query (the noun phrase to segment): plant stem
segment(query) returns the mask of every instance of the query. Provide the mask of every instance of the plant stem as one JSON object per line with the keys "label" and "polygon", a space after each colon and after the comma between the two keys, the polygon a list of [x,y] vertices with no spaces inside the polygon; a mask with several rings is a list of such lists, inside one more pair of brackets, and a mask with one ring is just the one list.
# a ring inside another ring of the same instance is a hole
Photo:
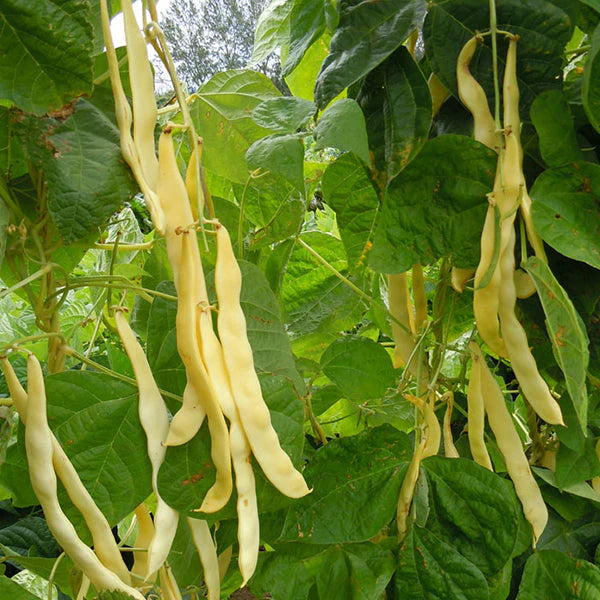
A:
{"label": "plant stem", "polygon": [[[98,363],[90,359],[76,351],[72,348],[68,346],[63,346],[63,350],[66,355],[76,359],[90,366],[99,372],[106,374],[114,378],[133,385],[137,386],[136,380],[121,374]],[[181,397],[177,395],[159,388],[161,395],[180,401],[182,401]]]}

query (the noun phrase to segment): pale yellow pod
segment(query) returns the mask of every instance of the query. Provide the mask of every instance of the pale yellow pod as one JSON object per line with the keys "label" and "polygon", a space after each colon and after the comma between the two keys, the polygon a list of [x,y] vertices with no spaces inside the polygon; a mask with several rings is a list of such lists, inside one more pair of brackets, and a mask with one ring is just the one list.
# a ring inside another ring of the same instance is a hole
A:
{"label": "pale yellow pod", "polygon": [[432,72],[427,81],[428,86],[432,99],[432,117],[435,117],[443,104],[450,95],[449,91],[436,74]]}
{"label": "pale yellow pod", "polygon": [[416,484],[419,476],[420,465],[423,458],[426,440],[422,439],[415,449],[402,483],[397,505],[396,517],[399,542],[402,542],[408,531],[409,525],[408,518]]}
{"label": "pale yellow pod", "polygon": [[475,269],[467,268],[461,268],[453,266],[451,270],[451,284],[454,290],[459,293],[463,293],[467,281],[472,278],[475,272]]}
{"label": "pale yellow pod", "polygon": [[207,590],[207,596],[208,600],[219,600],[220,596],[220,576],[216,545],[213,540],[208,523],[204,520],[199,519],[195,519],[188,517],[187,521],[192,534],[192,538],[200,559],[204,573],[204,580]]}
{"label": "pale yellow pod", "polygon": [[425,446],[423,450],[423,459],[437,455],[439,451],[442,436],[440,424],[434,411],[432,403],[429,401],[425,401],[423,407],[424,422],[426,426],[425,437]]}
{"label": "pale yellow pod", "polygon": [[205,201],[202,190],[202,186],[198,186],[198,174],[200,167],[197,163],[197,158],[199,154],[201,161],[203,140],[199,137],[197,147],[193,149],[187,167],[186,172],[185,183],[191,210],[194,221],[198,221],[204,207]]}
{"label": "pale yellow pod", "polygon": [[46,399],[43,375],[40,364],[33,355],[29,355],[27,367],[28,375],[28,390],[27,425],[25,429],[25,445],[32,487],[43,510],[48,527],[56,540],[73,562],[89,579],[98,591],[117,590],[130,595],[139,600],[144,600],[144,596],[129,585],[125,584],[119,577],[105,566],[88,546],[82,542],[69,519],[65,515],[59,503],[57,493],[57,478],[52,464],[53,448],[51,431],[48,425],[46,411]]}
{"label": "pale yellow pod", "polygon": [[428,306],[422,265],[416,263],[412,268],[412,292],[415,309],[415,322],[413,330],[418,333],[420,331],[422,324],[428,319]]}
{"label": "pale yellow pod", "polygon": [[240,305],[240,299],[242,279],[227,230],[223,226],[219,226],[216,231],[217,241],[217,258],[215,270],[215,285],[219,305],[218,322],[218,329],[234,399],[240,416],[241,422],[254,455],[267,477],[279,491],[288,496],[296,498],[304,496],[310,491],[301,473],[296,470],[290,458],[282,449],[277,434],[272,425],[269,411],[264,401],[259,381],[255,370],[252,349],[248,341],[245,317]]}
{"label": "pale yellow pod", "polygon": [[152,467],[152,488],[158,503],[154,517],[154,525],[155,533],[148,549],[148,571],[144,576],[149,576],[157,571],[167,558],[174,538],[180,514],[168,505],[160,495],[157,482],[158,472],[164,460],[166,449],[164,444],[169,431],[169,420],[168,411],[155,380],[145,353],[122,310],[116,310],[115,321],[120,338],[132,365],[139,393],[138,410],[139,419],[147,439],[147,451]]}
{"label": "pale yellow pod", "polygon": [[474,120],[473,135],[474,139],[482,143],[493,150],[498,151],[498,138],[494,119],[490,111],[485,92],[481,86],[470,73],[469,66],[479,42],[477,37],[473,37],[466,42],[458,56],[456,74],[458,91],[460,99],[472,115]]}
{"label": "pale yellow pod", "polygon": [[515,234],[513,229],[509,244],[500,260],[500,265],[503,284],[501,289],[499,310],[503,336],[512,368],[516,376],[524,396],[538,415],[547,423],[560,425],[564,424],[560,407],[550,392],[548,386],[538,371],[536,362],[529,348],[527,336],[523,328],[515,315],[516,293],[514,282],[514,254]]}
{"label": "pale yellow pod", "polygon": [[467,422],[469,444],[473,460],[478,464],[493,472],[493,467],[485,442],[485,417],[484,402],[481,385],[481,378],[480,359],[472,355],[472,361],[471,374],[468,385],[467,396],[468,424]]}
{"label": "pale yellow pod", "polygon": [[518,497],[522,505],[524,514],[533,529],[534,546],[544,530],[548,519],[548,512],[539,488],[532,474],[518,434],[511,416],[506,406],[502,391],[486,364],[480,348],[472,341],[469,346],[474,362],[479,362],[481,377],[481,384],[485,407],[490,426],[494,434],[499,448],[505,460],[507,471],[513,482]]}
{"label": "pale yellow pod", "polygon": [[238,563],[243,580],[241,587],[252,577],[257,564],[260,542],[260,531],[255,480],[251,459],[251,449],[243,429],[238,411],[233,398],[227,373],[222,348],[213,330],[210,309],[203,310],[199,308],[198,322],[200,331],[199,335],[204,363],[224,413],[230,422],[230,446],[237,494],[238,538],[239,548]]}
{"label": "pale yellow pod", "polygon": [[[387,274],[388,286],[388,305],[390,313],[397,321],[391,320],[392,335],[395,344],[394,353],[394,368],[398,368],[407,364],[415,349],[415,343],[411,334],[411,326],[409,310],[410,300],[406,273]],[[416,378],[419,373],[419,358],[416,354],[408,367],[409,372]],[[420,374],[422,382],[427,382],[429,378],[428,366],[422,361]],[[404,328],[399,325],[400,322]]]}
{"label": "pale yellow pod", "polygon": [[[52,462],[57,475],[74,505],[81,513],[92,536],[94,551],[102,563],[110,570],[117,574],[124,583],[131,585],[130,574],[123,560],[109,524],[82,482],[77,472],[58,441],[52,431],[50,431],[52,447]],[[6,357],[1,357],[2,367],[10,394],[22,422],[27,426],[27,409],[28,399],[27,394],[21,385],[10,363]]]}
{"label": "pale yellow pod", "polygon": [[[168,127],[162,131],[159,140],[159,163],[158,196],[165,218],[165,240],[168,259],[173,271],[175,288],[179,291],[179,273],[181,268],[182,236],[178,234],[179,230],[188,228],[194,221],[185,185],[177,164],[172,136],[172,130]],[[207,294],[198,244],[194,235],[194,241],[191,245],[194,274],[194,303],[206,302]]]}
{"label": "pale yellow pod", "polygon": [[150,62],[147,55],[146,43],[133,12],[131,0],[122,0],[121,4],[124,22],[132,97],[133,119],[133,140],[143,175],[151,190],[156,190],[158,177],[158,164],[155,147],[154,132],[158,115],[154,91],[154,78]]}
{"label": "pale yellow pod", "polygon": [[524,299],[534,295],[537,291],[532,278],[528,273],[520,269],[515,269],[514,280],[515,289],[517,298]]}
{"label": "pale yellow pod", "polygon": [[186,371],[187,385],[194,392],[189,397],[184,396],[184,403],[171,422],[166,445],[177,445],[189,441],[197,432],[199,428],[198,416],[206,414],[211,438],[211,455],[216,471],[216,481],[207,493],[199,510],[203,512],[216,512],[226,504],[232,492],[232,484],[231,462],[228,429],[215,391],[202,360],[197,332],[197,304],[195,300],[195,279],[193,247],[197,245],[195,233],[185,231],[181,234],[183,238],[181,261],[181,273],[176,320],[178,350]]}
{"label": "pale yellow pod", "polygon": [[454,396],[452,392],[448,392],[441,398],[446,401],[447,407],[444,415],[443,424],[443,433],[444,455],[448,458],[459,458],[460,456],[453,440],[451,425],[451,421],[454,404]]}
{"label": "pale yellow pod", "polygon": [[182,600],[182,596],[179,587],[170,567],[164,565],[159,571],[159,577],[161,588],[161,600]]}
{"label": "pale yellow pod", "polygon": [[144,502],[134,509],[134,513],[137,521],[138,531],[135,541],[134,546],[141,551],[133,551],[134,563],[131,572],[142,580],[144,579],[151,584],[156,580],[157,573],[155,572],[148,576],[148,553],[147,551],[155,533],[154,525],[149,511]]}

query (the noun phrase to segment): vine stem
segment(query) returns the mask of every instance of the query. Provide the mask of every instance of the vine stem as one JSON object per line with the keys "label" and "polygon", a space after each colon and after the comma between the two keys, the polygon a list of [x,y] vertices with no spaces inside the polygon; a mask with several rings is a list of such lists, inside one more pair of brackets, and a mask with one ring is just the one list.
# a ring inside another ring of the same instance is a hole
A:
{"label": "vine stem", "polygon": [[366,302],[376,306],[382,310],[396,323],[406,332],[410,334],[411,332],[406,326],[393,316],[385,305],[366,293],[357,286],[341,273],[315,250],[298,237],[296,241],[343,283],[346,285]]}
{"label": "vine stem", "polygon": [[489,0],[490,22],[490,33],[492,49],[492,64],[494,88],[494,118],[496,130],[498,138],[498,163],[500,171],[500,181],[503,188],[504,186],[503,157],[503,151],[504,135],[502,122],[500,116],[500,89],[498,67],[498,59],[497,36],[499,31],[497,27],[497,21],[496,4],[495,0]]}
{"label": "vine stem", "polygon": [[[65,345],[63,349],[64,354],[70,357],[74,358],[103,373],[127,383],[137,386],[136,379],[125,376],[94,361],[81,354],[72,348]],[[181,397],[177,395],[159,388],[159,391],[163,396],[182,401]]]}

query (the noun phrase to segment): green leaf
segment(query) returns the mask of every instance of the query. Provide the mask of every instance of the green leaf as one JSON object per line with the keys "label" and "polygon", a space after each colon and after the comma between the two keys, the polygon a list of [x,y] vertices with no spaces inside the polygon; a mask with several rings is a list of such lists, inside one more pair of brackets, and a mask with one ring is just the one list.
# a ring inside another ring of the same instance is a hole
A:
{"label": "green leaf", "polygon": [[0,53],[3,65],[0,77],[0,99],[10,100],[25,112],[32,112],[38,115],[58,109],[79,95],[92,93],[92,74],[93,30],[90,22],[91,12],[89,3],[82,0],[37,0],[33,3],[28,0],[5,0],[0,8]]}
{"label": "green leaf", "polygon": [[326,28],[324,4],[324,0],[303,0],[294,2],[290,15],[290,27],[289,32],[290,36],[288,53],[282,66],[282,73],[284,77],[290,74],[299,64],[307,51],[312,45],[322,34]]}
{"label": "green leaf", "polygon": [[549,167],[559,167],[574,162],[581,161],[583,156],[577,142],[572,115],[565,97],[560,90],[549,90],[537,96],[530,108],[530,116],[539,137],[540,152],[544,160]]}
{"label": "green leaf", "polygon": [[284,554],[277,552],[260,552],[259,557],[259,563],[255,574],[250,581],[249,586],[256,597],[262,597],[268,593],[272,600],[306,600],[309,596],[310,589],[314,584],[307,568],[311,564],[305,560],[299,560],[297,556]]}
{"label": "green leaf", "polygon": [[450,459],[439,457],[430,457],[423,464],[429,486],[430,519],[427,524],[429,530],[452,546],[475,565],[488,578],[500,571],[509,560],[516,544],[520,508],[501,477],[467,459]]}
{"label": "green leaf", "polygon": [[326,30],[306,51],[302,59],[294,71],[286,76],[285,80],[293,95],[310,101],[314,101],[314,87],[322,62],[329,53],[329,45],[331,38],[331,34]]}
{"label": "green leaf", "polygon": [[274,130],[278,133],[293,133],[298,129],[306,124],[310,120],[317,110],[314,102],[291,96],[285,96],[278,98],[273,98],[266,100],[257,106],[252,112],[252,118],[259,125],[268,129]]}
{"label": "green leaf", "polygon": [[320,598],[326,598],[330,600],[362,600],[381,597],[394,571],[394,562],[392,554],[371,543],[361,543],[330,547],[319,557],[321,564],[316,576],[316,585]]}
{"label": "green leaf", "polygon": [[428,265],[443,257],[451,257],[453,264],[459,267],[472,267],[478,263],[481,231],[487,204],[486,194],[492,190],[496,159],[495,153],[482,145],[465,136],[443,135],[428,141],[419,155],[389,186],[370,256],[370,266],[377,271],[386,273],[405,272],[417,263]]}
{"label": "green leaf", "polygon": [[582,86],[582,98],[585,111],[591,123],[597,131],[600,131],[600,24],[595,29],[591,39],[591,47],[588,53],[585,65]]}
{"label": "green leaf", "polygon": [[[567,14],[557,6],[545,0],[498,0],[496,4],[498,28],[520,36],[517,53],[517,75],[522,107],[528,107],[539,93],[547,89],[560,87],[562,78],[563,51],[572,34],[573,26]],[[442,0],[431,4],[423,26],[423,33],[427,58],[432,69],[453,94],[458,97],[456,82],[456,62],[463,44],[478,31],[488,30],[490,21],[489,5],[478,0]],[[493,81],[491,41],[487,38],[481,45],[471,62],[470,69],[474,77],[486,89],[489,100],[493,99]],[[508,43],[499,39],[498,50],[498,62],[502,73]]]}
{"label": "green leaf", "polygon": [[535,474],[541,479],[553,487],[560,489],[565,493],[587,499],[596,502],[600,502],[600,495],[587,483],[580,482],[560,488],[556,480],[556,476],[554,472],[548,469],[533,466],[531,467]]}
{"label": "green leaf", "polygon": [[595,441],[588,437],[585,442],[584,448],[582,452],[575,451],[562,444],[559,447],[556,458],[556,466],[555,473],[557,486],[561,491],[566,487],[592,479],[593,477],[600,476],[600,463],[595,451]]}
{"label": "green leaf", "polygon": [[[8,557],[9,562],[22,569],[26,569],[44,579],[49,580],[52,572],[54,572],[54,576],[53,580],[56,586],[66,595],[71,594],[70,576],[71,572],[74,567],[72,562],[67,555],[56,566],[56,558],[45,558],[34,556],[22,556],[14,552],[8,547],[0,545],[0,550],[2,555]],[[12,598],[12,596],[7,597]]]}
{"label": "green leaf", "polygon": [[5,193],[3,188],[7,185],[6,181],[14,180],[28,172],[27,162],[22,148],[15,133],[15,129],[18,125],[20,118],[20,113],[16,111],[0,106],[0,188],[3,194]]}
{"label": "green leaf", "polygon": [[[281,295],[281,304],[285,311],[284,316],[288,332],[294,336],[303,335],[334,328],[338,331],[353,325],[357,318],[357,313],[362,307],[362,300],[307,250],[297,244],[294,248],[283,279]],[[331,235],[319,232],[310,232],[302,235],[301,239],[342,274],[346,273],[347,264],[343,257],[342,243]]]}
{"label": "green leaf", "polygon": [[[0,196],[0,266],[2,265],[4,258],[6,246],[7,236],[7,227],[9,224],[10,219],[10,215],[5,203]],[[0,186],[3,184],[0,180]],[[2,176],[0,173],[0,179]]]}
{"label": "green leaf", "polygon": [[288,41],[290,30],[290,14],[295,4],[294,0],[272,0],[265,8],[257,20],[254,37],[254,44],[252,56],[250,60],[250,65],[258,64],[264,60],[279,47]]}
{"label": "green leaf", "polygon": [[563,553],[555,550],[543,550],[533,553],[526,563],[518,593],[517,600],[538,600],[542,598],[577,598],[581,600],[598,600],[600,596],[600,570],[595,566],[581,559],[575,560]]}
{"label": "green leaf", "polygon": [[320,149],[331,147],[343,151],[353,152],[366,164],[370,163],[367,133],[364,115],[359,105],[353,99],[340,99],[327,108],[321,116],[313,132],[315,140],[315,148]]}
{"label": "green leaf", "polygon": [[327,348],[321,357],[321,366],[323,373],[337,385],[348,399],[355,400],[382,399],[388,388],[393,387],[395,380],[394,370],[390,355],[381,345],[365,337],[348,336],[337,340]]}
{"label": "green leaf", "polygon": [[45,520],[43,518],[35,516],[29,516],[17,520],[9,525],[0,529],[0,544],[19,554],[26,556],[30,554],[41,557],[57,557],[61,550],[49,530]]}
{"label": "green leaf", "polygon": [[479,569],[463,556],[452,546],[425,529],[415,525],[411,529],[401,545],[398,558],[398,568],[395,575],[395,586],[397,597],[418,600],[480,600],[489,598],[488,583]]}
{"label": "green leaf", "polygon": [[366,263],[366,256],[372,243],[372,239],[377,218],[379,214],[379,200],[364,165],[355,154],[344,154],[336,159],[332,164],[328,166],[322,178],[322,190],[324,201],[336,212],[336,219],[350,268],[353,271]]}
{"label": "green leaf", "polygon": [[409,1],[383,0],[375,3],[367,1],[345,3],[341,5],[340,20],[330,44],[330,53],[326,58],[319,73],[315,89],[315,99],[319,108],[324,108],[330,101],[347,87],[361,78],[378,65],[400,46],[412,31],[421,27],[426,10],[426,3],[420,0]]}
{"label": "green leaf", "polygon": [[412,449],[409,437],[386,424],[354,436],[334,439],[318,450],[304,472],[305,477],[313,492],[293,505],[288,512],[280,541],[300,541],[312,544],[324,544],[367,541],[389,523],[395,512],[404,470],[411,456]]}
{"label": "green leaf", "polygon": [[37,596],[33,595],[24,588],[4,575],[0,575],[0,596],[14,600],[39,600]]}
{"label": "green leaf", "polygon": [[[186,379],[184,367],[177,351],[176,326],[176,320],[177,302],[156,296],[151,305],[148,322],[147,335],[147,355],[156,383],[160,388],[182,396],[185,387]],[[176,296],[175,286],[170,282],[162,282],[156,289],[160,292]]]}
{"label": "green leaf", "polygon": [[587,414],[588,402],[586,384],[587,371],[589,362],[588,338],[585,327],[581,318],[575,309],[571,300],[564,289],[558,282],[546,263],[533,256],[521,265],[530,274],[536,287],[546,318],[546,325],[552,345],[553,353],[564,375],[568,392],[576,411],[581,429],[585,433],[587,426]]}
{"label": "green leaf", "polygon": [[415,158],[427,140],[432,118],[432,101],[427,83],[419,67],[405,47],[400,47],[379,67],[367,75],[358,92],[357,99],[366,116],[369,144],[373,157],[373,168],[376,173],[375,177],[381,189],[385,189],[386,185]]}
{"label": "green leaf", "polygon": [[83,97],[59,116],[39,118],[28,116],[24,118],[17,131],[29,157],[44,174],[48,188],[47,195],[50,214],[64,240],[70,242],[83,238],[99,226],[126,200],[132,196],[137,187],[121,156],[118,128],[103,111]]}
{"label": "green leaf", "polygon": [[174,576],[180,588],[184,588],[192,586],[200,586],[202,582],[203,570],[196,547],[193,542],[191,532],[186,519],[180,518],[178,523],[177,530],[169,555],[168,560]]}
{"label": "green leaf", "polygon": [[533,203],[532,209],[534,225],[540,236],[554,249],[568,257],[585,262],[598,269],[600,268],[600,217],[597,206],[597,199],[600,194],[600,165],[583,162],[576,165],[572,165],[546,170],[537,179],[530,192]]}
{"label": "green leaf", "polygon": [[243,70],[234,70],[220,73],[214,76],[198,90],[190,107],[190,113],[195,126],[201,132],[204,141],[203,160],[206,169],[217,175],[239,183],[245,183],[248,176],[248,168],[245,158],[245,153],[253,142],[271,132],[257,125],[252,118],[252,112],[262,101],[282,95],[268,78],[258,72]]}
{"label": "green leaf", "polygon": [[264,172],[269,172],[290,184],[304,196],[305,189],[303,170],[304,146],[302,141],[297,135],[280,135],[276,134],[259,139],[253,143],[246,153],[246,159],[251,170],[260,169]]}

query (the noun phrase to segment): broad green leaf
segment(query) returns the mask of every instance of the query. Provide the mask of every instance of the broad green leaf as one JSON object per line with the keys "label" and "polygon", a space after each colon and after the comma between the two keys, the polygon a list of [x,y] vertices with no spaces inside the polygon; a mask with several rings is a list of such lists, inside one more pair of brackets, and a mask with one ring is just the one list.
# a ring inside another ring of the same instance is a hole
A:
{"label": "broad green leaf", "polygon": [[15,133],[15,129],[18,125],[20,119],[20,115],[18,111],[14,111],[0,106],[0,189],[7,185],[6,181],[13,180],[27,173],[28,169],[25,155],[18,139]]}
{"label": "broad green leaf", "polygon": [[598,12],[600,12],[600,0],[579,0],[583,3],[591,7],[597,11]]}
{"label": "broad green leaf", "polygon": [[280,541],[300,541],[312,544],[356,542],[369,540],[388,523],[394,515],[404,470],[411,456],[412,449],[409,437],[386,424],[354,436],[334,439],[318,450],[304,472],[308,485],[314,488],[311,494],[293,504],[288,513]]}
{"label": "broad green leaf", "polygon": [[[567,14],[557,6],[545,0],[498,0],[496,4],[498,28],[520,36],[517,52],[517,75],[522,107],[528,107],[536,96],[546,89],[559,87],[562,79],[563,51],[572,34],[573,26]],[[432,69],[453,94],[458,97],[456,82],[456,62],[462,46],[478,31],[488,30],[490,21],[488,4],[475,0],[441,0],[431,4],[423,26],[426,55]],[[470,63],[470,71],[487,92],[489,100],[493,100],[493,77],[491,44],[488,37],[481,46]],[[507,45],[499,36],[498,61],[502,73]]]}
{"label": "broad green leaf", "polygon": [[27,463],[24,445],[24,431],[20,424],[17,444],[12,445],[7,448],[5,457],[0,472],[0,485],[7,493],[11,497],[13,505],[17,507],[35,506],[39,503],[29,481]]}
{"label": "broad green leaf", "polygon": [[39,598],[28,591],[17,583],[16,583],[11,579],[4,575],[0,575],[0,596],[12,600],[39,600]]}
{"label": "broad green leaf", "polygon": [[576,598],[582,600],[598,600],[600,596],[600,570],[594,565],[581,559],[575,560],[564,554],[555,550],[541,550],[533,554],[526,563],[518,593],[517,600],[538,600],[542,598]]}
{"label": "broad green leaf", "polygon": [[499,572],[509,560],[516,542],[520,509],[502,478],[470,460],[430,457],[423,464],[429,486],[430,518],[426,524],[430,531],[453,546],[461,554],[479,568],[487,578]]}
{"label": "broad green leaf", "polygon": [[293,95],[306,100],[313,101],[314,97],[314,87],[322,62],[329,53],[329,44],[331,39],[331,35],[327,30],[308,48],[298,66],[289,74],[284,78]]}
{"label": "broad green leaf", "polygon": [[476,265],[479,257],[480,237],[487,204],[486,194],[492,190],[496,159],[495,153],[466,136],[444,135],[428,141],[418,156],[389,186],[370,255],[370,267],[384,273],[405,272],[417,263],[428,265],[443,257],[451,257],[454,265],[461,267],[470,267]]}
{"label": "broad green leaf", "polygon": [[250,589],[259,597],[269,594],[272,600],[306,600],[309,596],[310,589],[315,584],[308,570],[309,565],[306,560],[299,560],[297,556],[284,554],[277,552],[265,552],[259,554],[259,561],[256,573],[249,582]]}
{"label": "broad green leaf", "polygon": [[[594,556],[594,552],[600,540],[600,522],[596,513],[590,509],[590,504],[580,499],[574,499],[565,493],[561,508],[563,513],[571,512],[571,507],[579,508],[579,517],[571,522],[565,521],[570,515],[560,516],[550,510],[548,523],[538,543],[539,550],[558,550],[572,558],[588,560]],[[545,491],[544,496],[547,503],[554,508],[557,504]]]}
{"label": "broad green leaf", "polygon": [[571,258],[585,262],[598,269],[600,268],[600,215],[597,208],[597,199],[600,192],[600,165],[582,162],[577,164],[546,170],[537,179],[530,192],[533,203],[532,207],[534,226],[541,237],[557,251]]}
{"label": "broad green leaf", "polygon": [[578,417],[581,429],[585,433],[587,426],[587,414],[588,402],[586,384],[587,370],[589,362],[589,342],[585,328],[581,318],[575,309],[571,300],[564,289],[556,279],[547,264],[537,258],[532,256],[522,265],[532,278],[542,304],[546,318],[546,325],[551,342],[554,355],[565,377],[566,386]]}
{"label": "broad green leaf", "polygon": [[132,196],[137,187],[121,156],[118,127],[107,119],[106,114],[88,100],[81,99],[58,116],[41,118],[25,117],[17,131],[30,160],[43,172],[48,186],[47,197],[50,214],[64,240],[70,242],[84,238],[98,227],[126,200]]}
{"label": "broad green leaf", "polygon": [[91,10],[89,3],[81,0],[37,0],[33,3],[28,0],[5,0],[0,7],[0,53],[3,65],[0,76],[0,99],[11,101],[24,111],[40,115],[60,108],[82,94],[90,94],[92,90],[92,74],[93,30],[90,22]]}
{"label": "broad green leaf", "polygon": [[299,65],[307,50],[322,34],[326,28],[324,0],[302,0],[300,1],[295,1],[290,14],[289,43],[288,51],[282,66],[282,74],[286,77]]}
{"label": "broad green leaf", "polygon": [[[169,447],[159,472],[158,481],[160,493],[167,503],[181,512],[191,511],[200,507],[206,493],[215,481],[215,471],[210,454],[210,436],[205,422],[198,434],[189,442],[181,446]],[[264,399],[270,411],[272,424],[278,435],[281,446],[297,465],[301,453],[304,441],[303,428],[304,413],[302,405],[291,383],[282,377],[270,374],[264,374],[259,377]],[[257,463],[253,463],[257,479],[257,491],[259,510],[265,511],[286,506],[289,502],[265,479]],[[233,518],[237,514],[233,497],[227,506],[218,515],[219,519]]]}
{"label": "broad green leaf", "polygon": [[[578,482],[574,484],[562,487],[562,491],[571,495],[577,496],[591,500],[595,502],[600,502],[600,495],[587,483]],[[560,489],[556,480],[556,476],[554,472],[548,469],[532,466],[532,471],[544,481],[555,488]]]}
{"label": "broad green leaf", "polygon": [[395,375],[390,355],[381,345],[367,338],[349,336],[340,339],[329,346],[322,355],[320,363],[324,374],[336,384],[348,399],[355,400],[382,399],[388,389],[394,385]]}
{"label": "broad green leaf", "polygon": [[320,598],[326,598],[330,600],[365,600],[369,598],[379,598],[384,591],[394,571],[394,561],[392,555],[376,545],[371,543],[337,545],[329,548],[319,556],[321,562],[319,570],[316,575],[316,585]]}
{"label": "broad green leaf", "polygon": [[546,164],[550,167],[559,167],[569,163],[581,161],[583,157],[577,142],[572,115],[565,97],[560,90],[549,90],[537,96],[530,108],[530,115],[539,137],[540,152]]}
{"label": "broad green leaf", "polygon": [[374,178],[382,189],[415,158],[427,140],[432,118],[432,108],[431,95],[425,78],[419,67],[405,47],[399,47],[384,63],[367,75],[358,91],[357,100],[365,113],[374,173]]}
{"label": "broad green leaf", "polygon": [[316,107],[313,102],[292,96],[286,96],[278,98],[273,98],[266,100],[257,106],[252,112],[252,118],[259,125],[268,129],[274,130],[278,133],[293,133],[308,122],[316,112]]}
{"label": "broad green leaf", "polygon": [[342,398],[342,394],[340,389],[335,385],[331,384],[319,388],[313,391],[311,398],[311,406],[313,411],[316,416],[320,415],[330,408],[334,404]]}
{"label": "broad green leaf", "polygon": [[[49,580],[54,569],[54,584],[65,594],[71,594],[70,576],[71,572],[74,567],[72,562],[68,556],[63,557],[57,567],[56,564],[56,558],[46,558],[35,556],[23,556],[13,552],[10,548],[0,545],[0,553],[4,556],[8,557],[9,562],[22,569],[26,569],[40,577]],[[6,596],[6,598],[12,598],[12,596]]]}
{"label": "broad green leaf", "polygon": [[585,65],[582,86],[582,98],[585,111],[591,123],[597,131],[600,131],[600,25],[597,26],[593,34],[591,40],[591,47],[588,53]]}
{"label": "broad green leaf", "polygon": [[[343,330],[355,323],[362,306],[362,300],[315,257],[306,249],[296,244],[289,261],[283,280],[281,295],[281,304],[284,310],[284,320],[287,325],[287,331],[295,337],[329,329]],[[302,235],[301,239],[339,272],[345,274],[347,267],[346,260],[342,258],[343,254],[342,242],[331,235],[319,232],[310,232]]]}
{"label": "broad green leaf", "polygon": [[444,541],[425,529],[414,525],[401,545],[398,558],[398,566],[395,576],[395,587],[398,598],[409,598],[413,600],[482,600],[489,598],[488,585],[484,576],[476,566],[458,552],[454,546]]}
{"label": "broad green leaf", "polygon": [[290,184],[304,196],[305,190],[303,171],[304,145],[301,138],[295,135],[284,135],[275,134],[260,139],[253,143],[246,153],[246,159],[251,171],[259,169],[263,172],[269,172]]}
{"label": "broad green leaf", "polygon": [[367,133],[364,115],[359,105],[353,99],[340,99],[327,108],[321,116],[313,132],[317,149],[331,147],[343,151],[353,152],[366,164],[370,163]]}
{"label": "broad green leaf", "polygon": [[344,154],[338,158],[327,168],[322,178],[322,189],[324,201],[336,212],[336,219],[351,271],[367,264],[367,255],[372,244],[375,224],[380,211],[378,198],[367,171],[364,165],[355,154]]}
{"label": "broad green leaf", "polygon": [[235,182],[245,183],[248,176],[248,167],[245,160],[245,153],[253,142],[271,132],[257,125],[251,117],[253,109],[266,99],[277,97],[281,95],[268,78],[258,72],[242,70],[233,70],[217,74],[201,87],[195,95],[190,107],[190,111],[194,124],[204,139],[203,162],[207,170]]}
{"label": "broad green leaf", "polygon": [[579,483],[590,480],[594,477],[600,476],[600,463],[595,451],[595,442],[590,438],[586,439],[583,451],[577,452],[562,444],[559,447],[556,458],[556,468],[555,470],[556,482],[561,491],[567,487]]}
{"label": "broad green leaf", "polygon": [[56,557],[61,551],[49,530],[45,520],[37,516],[30,516],[17,520],[9,525],[0,529],[0,544],[5,547],[24,556],[31,555],[42,557]]}
{"label": "broad green leaf", "polygon": [[250,65],[257,64],[264,60],[279,47],[288,41],[290,30],[289,16],[295,4],[295,0],[273,0],[266,7],[260,15],[256,24],[254,39],[254,44],[252,56],[250,60]]}
{"label": "broad green leaf", "polygon": [[426,11],[426,3],[420,0],[405,1],[391,0],[383,0],[375,3],[366,1],[342,3],[339,24],[331,40],[330,51],[321,68],[315,89],[315,99],[318,106],[323,109],[330,101],[347,87],[361,78],[384,60],[401,45],[412,31],[420,28]]}

